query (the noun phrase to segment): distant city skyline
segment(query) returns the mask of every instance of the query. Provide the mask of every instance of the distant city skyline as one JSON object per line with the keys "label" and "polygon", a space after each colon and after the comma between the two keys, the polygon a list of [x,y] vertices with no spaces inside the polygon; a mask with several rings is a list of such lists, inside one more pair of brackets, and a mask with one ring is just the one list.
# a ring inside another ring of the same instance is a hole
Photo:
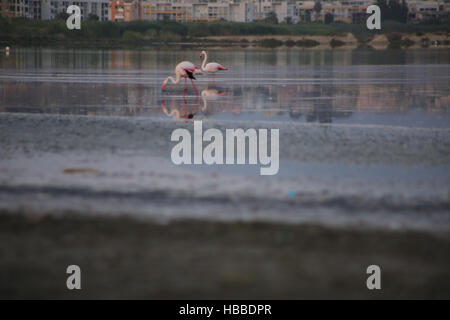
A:
{"label": "distant city skyline", "polygon": [[[223,20],[234,22],[249,22],[263,20],[274,15],[279,23],[293,23],[315,21],[325,21],[325,16],[332,16],[332,22],[361,23],[366,14],[366,8],[370,5],[376,3],[376,0],[335,0],[321,1],[321,9],[318,13],[314,7],[316,1],[274,0],[145,0],[80,0],[76,1],[58,0],[0,0],[0,15],[6,17],[23,17],[31,19],[46,20],[53,20],[60,14],[65,12],[69,5],[80,5],[82,20],[95,19],[102,21],[121,21],[146,20],[150,21],[171,20],[182,22]],[[448,20],[450,9],[450,0],[437,1],[433,0],[406,0],[408,7],[408,21],[417,22],[434,19]]]}

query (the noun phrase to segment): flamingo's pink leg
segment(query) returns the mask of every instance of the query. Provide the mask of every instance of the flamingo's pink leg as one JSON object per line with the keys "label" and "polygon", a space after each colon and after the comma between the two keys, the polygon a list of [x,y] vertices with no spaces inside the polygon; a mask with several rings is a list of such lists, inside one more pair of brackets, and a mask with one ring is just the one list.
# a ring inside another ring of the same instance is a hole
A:
{"label": "flamingo's pink leg", "polygon": [[184,109],[184,113],[183,118],[186,118],[188,115],[188,107],[185,95],[183,95]]}
{"label": "flamingo's pink leg", "polygon": [[192,87],[193,85],[196,95],[198,95],[198,92],[196,87],[192,79],[191,78]]}
{"label": "flamingo's pink leg", "polygon": [[212,79],[213,89],[215,85],[215,73],[212,73]]}
{"label": "flamingo's pink leg", "polygon": [[185,84],[184,95],[186,93],[187,89],[187,78],[185,78]]}

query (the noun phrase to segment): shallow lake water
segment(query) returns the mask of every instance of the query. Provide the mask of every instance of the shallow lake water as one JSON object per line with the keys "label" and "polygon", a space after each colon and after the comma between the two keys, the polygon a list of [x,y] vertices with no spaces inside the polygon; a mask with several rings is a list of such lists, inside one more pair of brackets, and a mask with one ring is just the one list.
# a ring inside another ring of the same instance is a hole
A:
{"label": "shallow lake water", "polygon": [[[230,69],[216,75],[214,84],[210,75],[198,76],[196,94],[190,83],[184,95],[184,81],[176,85],[168,84],[165,92],[161,92],[161,84],[179,61],[189,60],[201,66],[198,49],[112,50],[19,49],[0,57],[0,208],[19,210],[116,214],[125,213],[160,219],[182,218],[247,220],[258,219],[289,222],[320,223],[343,226],[364,224],[370,226],[450,231],[450,53],[448,49],[392,50],[257,50],[237,49],[209,51],[209,61],[217,61]],[[192,119],[204,119],[204,127],[227,128],[280,128],[280,170],[276,176],[259,176],[259,166],[175,166],[171,161],[171,132],[180,126],[192,130]]]}
{"label": "shallow lake water", "polygon": [[206,118],[360,124],[447,128],[450,126],[450,93],[449,89],[450,73],[450,55],[448,49],[439,50],[325,50],[210,50],[208,61],[217,61],[230,69],[217,74],[213,84],[211,75],[198,76],[196,83],[199,95],[197,97],[189,82],[187,94],[183,95],[184,81],[177,85],[167,85],[167,92],[161,93],[161,84],[164,78],[173,74],[173,70],[178,61],[189,60],[201,66],[199,50],[185,49],[161,50],[74,50],[52,49],[15,49],[10,56],[0,55],[0,112],[48,113],[92,115],[119,115],[149,117],[182,117]]}

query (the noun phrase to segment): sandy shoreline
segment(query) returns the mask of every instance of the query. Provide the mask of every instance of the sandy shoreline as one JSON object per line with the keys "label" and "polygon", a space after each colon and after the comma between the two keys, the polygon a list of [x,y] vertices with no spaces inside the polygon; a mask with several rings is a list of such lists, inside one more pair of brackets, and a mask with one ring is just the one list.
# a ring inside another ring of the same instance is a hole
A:
{"label": "sandy shoreline", "polygon": [[[226,36],[215,36],[201,37],[196,40],[203,42],[210,42],[209,46],[214,46],[214,42],[221,43],[227,43],[249,48],[258,47],[271,47],[271,45],[263,45],[265,41],[271,41],[275,43],[271,44],[275,48],[279,48],[283,49],[296,47],[295,43],[299,42],[302,49],[318,49],[322,50],[327,49],[355,49],[361,46],[367,46],[378,50],[382,50],[386,49],[390,46],[402,47],[404,49],[414,49],[426,47],[433,48],[449,48],[449,36],[445,33],[430,33],[423,33],[419,35],[415,33],[405,33],[381,34],[373,36],[368,42],[361,42],[351,33],[344,33],[333,35],[260,35]],[[394,35],[399,39],[395,41],[388,39]],[[310,43],[308,46],[304,43]]]}
{"label": "sandy shoreline", "polygon": [[88,42],[81,40],[40,42],[18,41],[0,41],[4,45],[16,47],[43,47],[81,48],[124,49],[138,49],[171,48],[194,48],[225,49],[232,47],[242,50],[248,49],[269,50],[332,50],[350,50],[363,47],[378,50],[393,48],[406,50],[422,48],[437,49],[450,48],[449,34],[445,32],[395,32],[383,34],[375,34],[369,39],[364,40],[358,39],[352,32],[344,32],[331,35],[298,34],[292,35],[275,34],[269,35],[237,35],[219,36],[189,37],[183,40],[169,41],[142,40],[138,42],[131,42],[92,40]]}
{"label": "sandy shoreline", "polygon": [[[13,214],[2,212],[0,216],[0,298],[171,298],[234,299],[360,298],[450,298],[449,270],[450,260],[450,243],[448,235],[435,236],[418,232],[404,232],[345,230],[331,229],[313,225],[291,225],[260,223],[218,223],[183,220],[166,224],[147,223],[126,217],[114,218],[91,218],[81,215],[69,215],[59,219],[49,215],[27,217],[17,212]],[[78,264],[82,270],[82,290],[76,293],[65,288],[65,268],[71,264]],[[382,269],[382,290],[375,292],[366,289],[366,267],[377,263]]]}

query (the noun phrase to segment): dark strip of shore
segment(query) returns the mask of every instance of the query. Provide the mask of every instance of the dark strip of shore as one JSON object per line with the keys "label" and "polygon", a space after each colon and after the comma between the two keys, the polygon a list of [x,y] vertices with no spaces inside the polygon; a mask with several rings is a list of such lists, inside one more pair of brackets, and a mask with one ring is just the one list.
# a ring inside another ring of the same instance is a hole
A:
{"label": "dark strip of shore", "polygon": [[[124,216],[111,218],[82,216],[74,214],[29,216],[18,212],[11,213],[1,212],[0,220],[0,299],[40,298],[107,298],[127,298],[150,299],[159,298],[232,299],[363,298],[450,298],[450,239],[448,234],[435,235],[414,231],[389,231],[337,229],[311,225],[294,225],[253,222],[228,223],[199,221],[178,221],[162,224],[139,220]],[[66,267],[73,264],[80,265],[82,272],[82,291],[70,291],[66,289]],[[378,264],[382,270],[382,290],[369,291],[366,287],[366,267],[372,264]]]}

